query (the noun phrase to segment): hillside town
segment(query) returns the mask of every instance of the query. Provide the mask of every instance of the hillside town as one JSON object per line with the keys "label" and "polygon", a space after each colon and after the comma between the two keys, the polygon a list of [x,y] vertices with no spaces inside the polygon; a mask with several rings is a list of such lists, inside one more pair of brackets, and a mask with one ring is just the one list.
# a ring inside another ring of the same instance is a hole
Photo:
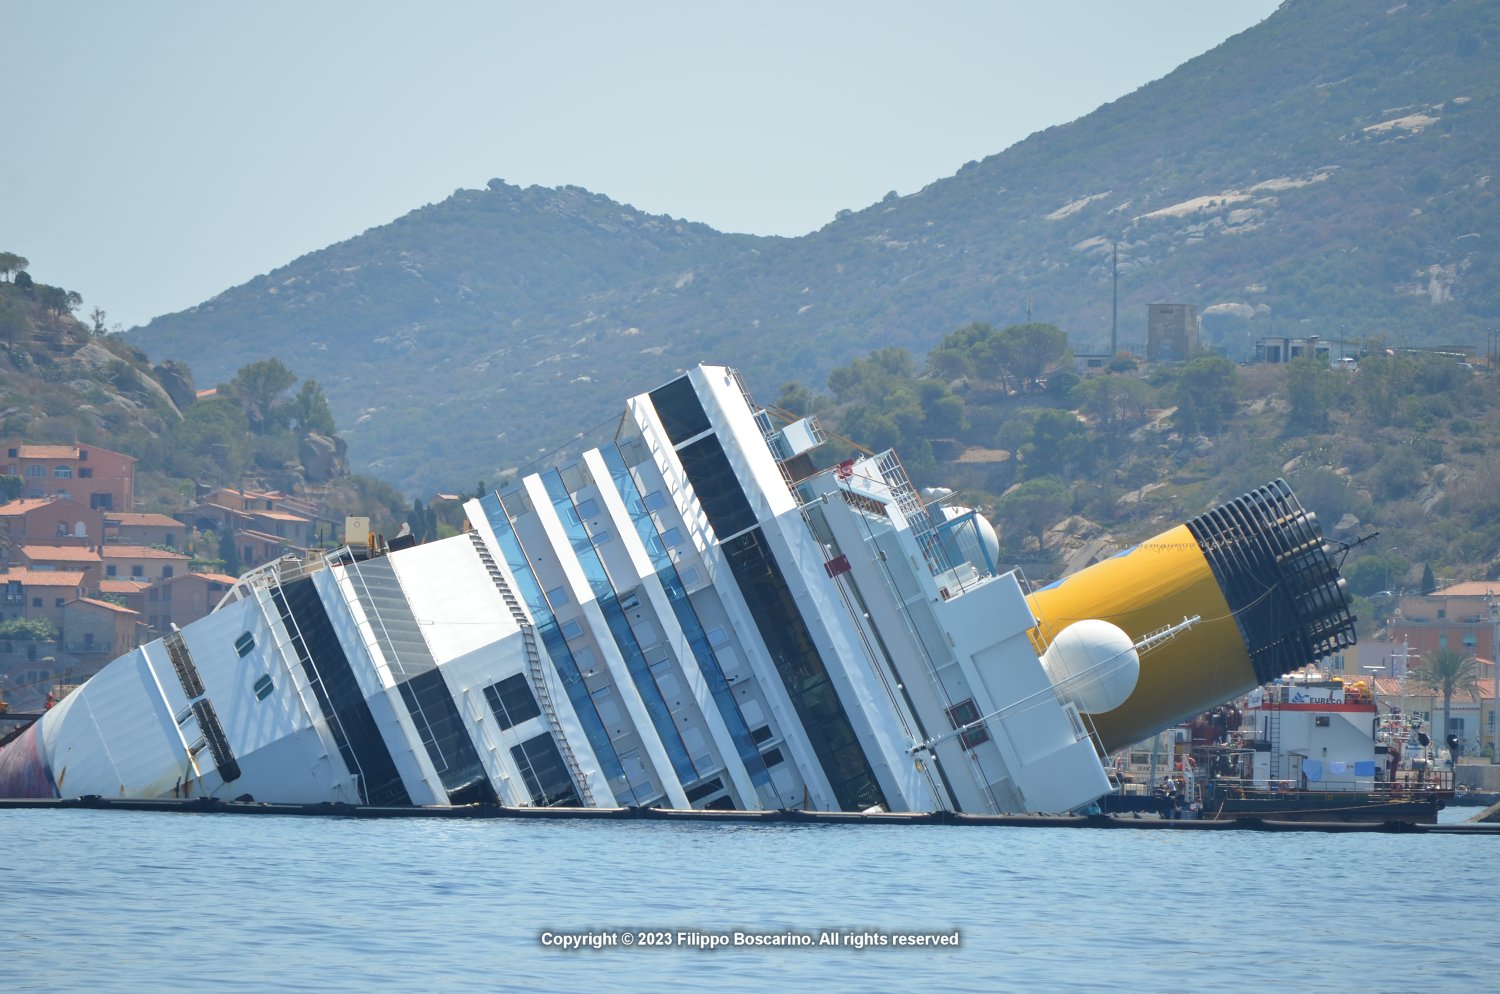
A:
{"label": "hillside town", "polygon": [[[239,487],[203,488],[192,507],[173,515],[136,511],[135,458],[97,446],[38,444],[9,439],[0,442],[0,474],[22,480],[20,495],[0,505],[0,582],[5,592],[0,607],[0,702],[13,710],[33,711],[60,697],[118,655],[209,614],[238,578],[211,568],[231,558],[242,572],[289,555],[305,559],[320,533],[334,534],[334,525],[309,499]],[[212,535],[215,558],[209,563],[195,556],[205,535]]]}

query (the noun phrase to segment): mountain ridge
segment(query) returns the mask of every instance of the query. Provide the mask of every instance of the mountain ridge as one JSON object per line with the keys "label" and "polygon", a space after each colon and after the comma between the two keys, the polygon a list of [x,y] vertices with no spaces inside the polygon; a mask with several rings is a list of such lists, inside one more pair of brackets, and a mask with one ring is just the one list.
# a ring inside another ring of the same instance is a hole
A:
{"label": "mountain ridge", "polygon": [[1109,342],[1111,246],[1119,244],[1122,342],[1143,343],[1145,303],[1170,299],[1199,305],[1209,343],[1238,358],[1261,336],[1305,334],[1428,341],[1478,336],[1500,313],[1500,266],[1479,232],[1498,228],[1487,150],[1500,142],[1497,82],[1483,67],[1500,39],[1500,15],[1473,0],[1374,8],[1352,1],[1291,0],[1266,20],[1156,80],[1070,123],[1049,128],[904,197],[893,195],[794,239],[720,233],[705,225],[644,213],[581,188],[514,187],[495,180],[485,190],[464,190],[130,333],[153,353],[183,359],[206,381],[268,354],[297,354],[296,365],[319,379],[348,434],[353,462],[411,489],[504,473],[617,411],[621,400],[701,360],[730,362],[767,395],[788,379],[812,380],[872,348],[895,346],[923,352],[949,331],[975,320],[1004,324],[1035,316],[1062,326],[1079,350],[1101,349]]}

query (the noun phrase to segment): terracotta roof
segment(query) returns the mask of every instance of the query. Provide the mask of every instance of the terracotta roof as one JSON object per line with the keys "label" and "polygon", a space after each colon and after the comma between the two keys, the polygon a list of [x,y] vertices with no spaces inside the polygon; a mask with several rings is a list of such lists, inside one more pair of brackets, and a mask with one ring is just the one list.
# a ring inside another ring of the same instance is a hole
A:
{"label": "terracotta roof", "polygon": [[19,516],[46,506],[54,502],[48,499],[30,498],[24,498],[11,501],[0,506],[0,516]]}
{"label": "terracotta roof", "polygon": [[188,572],[175,575],[157,582],[157,586],[169,583],[175,583],[190,578],[195,578],[210,582],[223,584],[231,586],[239,580],[224,574],[204,572]]}
{"label": "terracotta roof", "polygon": [[128,595],[142,592],[152,585],[149,581],[135,580],[124,578],[107,578],[100,581],[99,586],[100,591],[104,593],[111,593]]}
{"label": "terracotta roof", "polygon": [[124,526],[159,526],[182,527],[182,523],[176,519],[163,514],[151,513],[111,513],[106,515],[106,522]]}
{"label": "terracotta roof", "polygon": [[77,587],[83,585],[85,574],[82,572],[24,569],[13,569],[0,575],[0,582],[19,582],[26,586],[62,586]]}
{"label": "terracotta roof", "polygon": [[29,560],[81,562],[95,563],[100,561],[100,555],[93,549],[85,546],[28,544],[20,547],[20,553]]}
{"label": "terracotta roof", "polygon": [[79,455],[79,447],[75,445],[64,445],[24,444],[18,447],[19,458],[44,459],[77,459]]}
{"label": "terracotta roof", "polygon": [[302,515],[283,511],[253,510],[249,512],[253,517],[277,520],[310,523],[310,519]]}
{"label": "terracotta roof", "polygon": [[146,546],[132,545],[107,544],[100,547],[100,553],[104,558],[129,559],[156,559],[189,560],[191,557],[181,553],[171,552]]}
{"label": "terracotta roof", "polygon": [[[1411,675],[1410,670],[1403,689],[1403,681],[1394,677],[1381,676],[1375,677],[1376,691],[1384,704],[1401,698],[1423,700],[1433,699],[1441,707],[1441,694],[1421,687]],[[1479,659],[1477,686],[1480,701],[1494,698],[1493,688],[1492,663]],[[1465,691],[1457,691],[1454,696],[1454,701],[1468,703],[1473,700]]]}
{"label": "terracotta roof", "polygon": [[237,529],[236,537],[243,536],[290,548],[302,548],[283,536],[278,536],[252,529]]}
{"label": "terracotta roof", "polygon": [[1500,582],[1492,581],[1467,581],[1448,586],[1425,596],[1472,596],[1483,597],[1491,594],[1500,595]]}
{"label": "terracotta roof", "polygon": [[109,602],[86,597],[81,597],[76,599],[73,603],[81,603],[100,608],[104,608],[117,613],[126,614],[138,617],[140,613],[126,607]]}

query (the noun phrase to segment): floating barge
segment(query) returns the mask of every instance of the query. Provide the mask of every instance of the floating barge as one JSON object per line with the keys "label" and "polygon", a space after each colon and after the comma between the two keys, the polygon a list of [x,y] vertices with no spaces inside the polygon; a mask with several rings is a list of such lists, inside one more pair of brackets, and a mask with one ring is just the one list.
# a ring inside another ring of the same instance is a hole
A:
{"label": "floating barge", "polygon": [[1468,822],[1448,824],[1413,824],[1403,820],[1358,822],[1243,818],[1214,820],[1174,819],[1120,815],[967,814],[948,812],[822,812],[786,809],[757,811],[644,808],[586,808],[531,806],[510,808],[487,804],[432,807],[372,807],[340,803],[286,804],[218,800],[214,798],[178,799],[109,799],[92,796],[67,799],[0,799],[0,810],[72,809],[167,812],[182,814],[218,814],[376,819],[411,818],[481,820],[508,819],[574,821],[624,821],[689,824],[779,824],[805,826],[947,826],[1129,830],[1435,834],[1500,836],[1500,822]]}

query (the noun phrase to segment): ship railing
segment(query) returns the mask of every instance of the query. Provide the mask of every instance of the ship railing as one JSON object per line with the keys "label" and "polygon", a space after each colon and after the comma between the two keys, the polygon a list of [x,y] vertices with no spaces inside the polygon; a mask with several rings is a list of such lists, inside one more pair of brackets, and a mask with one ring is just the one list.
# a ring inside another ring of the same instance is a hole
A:
{"label": "ship railing", "polygon": [[346,554],[350,562],[354,560],[347,546],[317,558],[303,559],[290,555],[266,563],[243,574],[214,607],[215,611],[249,596],[253,590],[285,585],[320,571],[328,564],[335,562],[341,554]]}
{"label": "ship railing", "polygon": [[480,559],[505,603],[521,633],[527,659],[528,673],[541,710],[547,721],[565,764],[576,785],[581,800],[586,807],[595,807],[595,800],[588,778],[564,729],[550,689],[549,672],[538,644],[534,625],[491,554],[488,547],[477,532],[470,532],[471,540]]}
{"label": "ship railing", "polygon": [[1436,794],[1451,793],[1453,789],[1453,777],[1451,773],[1428,773],[1423,779],[1374,780],[1367,782],[1310,781],[1304,784],[1300,779],[1275,778],[1268,780],[1220,776],[1211,778],[1207,782],[1217,794],[1227,793],[1248,798],[1263,798],[1283,796],[1290,794],[1355,794],[1376,796],[1385,799],[1423,798]]}
{"label": "ship railing", "polygon": [[[802,503],[802,498],[798,491],[798,481],[794,479],[787,465],[787,460],[778,443],[779,431],[771,420],[769,413],[762,405],[757,404],[737,369],[729,368],[729,374],[738,388],[761,433],[763,440],[776,463],[781,476],[789,492],[798,503]],[[814,433],[820,440],[823,436],[821,427],[814,418],[812,421]]]}

